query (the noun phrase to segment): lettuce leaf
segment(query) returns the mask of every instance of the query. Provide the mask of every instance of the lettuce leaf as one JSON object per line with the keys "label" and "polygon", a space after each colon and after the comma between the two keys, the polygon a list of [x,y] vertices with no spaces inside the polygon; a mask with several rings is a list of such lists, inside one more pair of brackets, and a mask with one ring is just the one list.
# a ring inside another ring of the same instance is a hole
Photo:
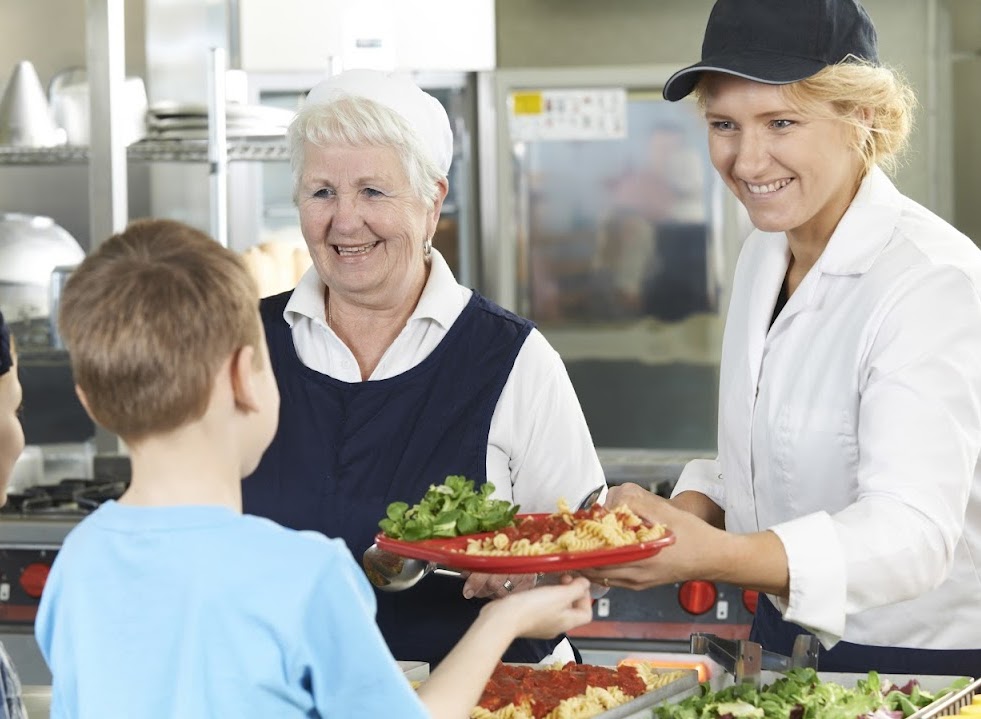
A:
{"label": "lettuce leaf", "polygon": [[878,673],[870,672],[850,689],[836,683],[821,681],[814,669],[793,669],[771,684],[760,688],[743,683],[714,692],[704,683],[700,693],[677,704],[663,704],[655,709],[656,719],[714,719],[747,717],[753,719],[879,719],[907,717],[949,692],[963,688],[971,679],[964,678],[935,694],[922,690],[915,681],[901,688],[882,681]]}
{"label": "lettuce leaf", "polygon": [[447,476],[442,485],[431,485],[419,503],[410,507],[406,502],[393,502],[387,508],[386,517],[379,522],[379,527],[387,536],[408,541],[417,541],[434,538],[446,538],[487,531],[492,531],[513,525],[519,506],[503,500],[490,499],[495,487],[492,483],[484,483],[478,491],[474,491],[474,482],[458,475]]}

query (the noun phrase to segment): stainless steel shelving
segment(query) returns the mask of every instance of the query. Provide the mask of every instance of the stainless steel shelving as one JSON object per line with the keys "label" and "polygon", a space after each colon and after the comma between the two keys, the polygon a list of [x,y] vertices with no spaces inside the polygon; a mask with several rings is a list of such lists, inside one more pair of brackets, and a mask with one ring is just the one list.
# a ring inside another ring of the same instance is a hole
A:
{"label": "stainless steel shelving", "polygon": [[[130,145],[128,149],[128,157],[132,160],[158,162],[208,162],[209,144],[207,140],[146,140]],[[227,144],[227,161],[277,161],[290,159],[285,137],[268,139],[229,140]]]}
{"label": "stainless steel shelving", "polygon": [[0,146],[0,165],[46,165],[83,164],[89,161],[89,148],[85,146],[66,146],[35,148],[4,146]]}
{"label": "stainless steel shelving", "polygon": [[[171,140],[144,140],[131,144],[127,149],[127,157],[130,161],[147,162],[182,162],[203,163],[209,160],[209,146],[207,140]],[[39,165],[84,164],[90,160],[89,147],[68,145],[45,148],[0,147],[0,165]],[[267,138],[233,139],[227,142],[227,161],[246,161],[253,162],[289,160],[287,143],[284,137]]]}

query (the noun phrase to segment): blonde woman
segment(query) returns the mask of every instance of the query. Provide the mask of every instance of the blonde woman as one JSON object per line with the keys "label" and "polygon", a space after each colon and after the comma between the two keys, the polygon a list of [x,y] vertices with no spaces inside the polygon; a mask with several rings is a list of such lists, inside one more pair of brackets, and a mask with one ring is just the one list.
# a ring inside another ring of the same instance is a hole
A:
{"label": "blonde woman", "polygon": [[981,252],[966,236],[898,191],[885,174],[908,139],[914,104],[912,92],[896,74],[878,63],[875,27],[856,0],[718,0],[707,23],[701,62],[677,72],[664,87],[664,98],[676,102],[694,91],[706,117],[712,162],[757,228],[746,241],[737,264],[722,351],[717,460],[688,464],[670,500],[660,500],[633,486],[613,489],[607,503],[628,502],[638,513],[668,524],[678,535],[677,545],[647,561],[589,574],[593,580],[637,589],[692,578],[726,581],[762,591],[751,636],[767,649],[789,655],[797,634],[811,632],[822,641],[819,665],[824,670],[981,675],[981,470]]}

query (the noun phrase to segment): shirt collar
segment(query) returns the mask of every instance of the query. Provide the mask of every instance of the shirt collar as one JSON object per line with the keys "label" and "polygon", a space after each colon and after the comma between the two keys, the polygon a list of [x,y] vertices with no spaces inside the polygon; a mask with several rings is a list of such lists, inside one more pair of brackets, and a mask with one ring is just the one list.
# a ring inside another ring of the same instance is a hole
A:
{"label": "shirt collar", "polygon": [[[428,279],[418,303],[409,318],[409,322],[416,319],[430,319],[436,321],[446,330],[451,326],[460,312],[457,289],[458,285],[447,263],[437,249],[433,248],[430,263],[430,271]],[[284,309],[283,316],[286,322],[292,327],[299,317],[305,317],[325,325],[324,298],[324,284],[317,272],[315,266],[311,266],[300,279]]]}
{"label": "shirt collar", "polygon": [[880,168],[874,166],[863,180],[855,197],[838,224],[818,262],[818,267],[822,273],[834,275],[862,274],[869,270],[891,239],[902,211],[902,195]]}
{"label": "shirt collar", "polygon": [[448,330],[462,310],[460,303],[459,286],[448,265],[437,249],[433,248],[430,263],[430,270],[429,277],[419,301],[409,320],[418,319],[430,319],[439,323],[444,330]]}
{"label": "shirt collar", "polygon": [[283,312],[283,317],[291,328],[300,317],[306,317],[316,322],[325,323],[324,294],[325,286],[318,274],[315,266],[311,266],[302,276],[290,297]]}

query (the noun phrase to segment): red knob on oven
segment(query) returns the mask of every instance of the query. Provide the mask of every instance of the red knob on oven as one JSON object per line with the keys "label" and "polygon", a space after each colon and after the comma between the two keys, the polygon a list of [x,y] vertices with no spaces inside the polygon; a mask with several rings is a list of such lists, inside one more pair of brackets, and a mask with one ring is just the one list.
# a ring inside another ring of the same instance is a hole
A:
{"label": "red knob on oven", "polygon": [[19,581],[20,585],[25,593],[32,598],[40,598],[50,570],[50,566],[46,564],[38,562],[33,562],[25,567],[20,576]]}
{"label": "red knob on oven", "polygon": [[755,614],[758,602],[759,593],[754,590],[743,590],[742,595],[743,604],[751,614]]}
{"label": "red knob on oven", "polygon": [[708,612],[715,604],[717,597],[717,589],[713,583],[701,580],[694,580],[683,582],[679,589],[679,603],[684,610],[694,615],[699,615]]}

